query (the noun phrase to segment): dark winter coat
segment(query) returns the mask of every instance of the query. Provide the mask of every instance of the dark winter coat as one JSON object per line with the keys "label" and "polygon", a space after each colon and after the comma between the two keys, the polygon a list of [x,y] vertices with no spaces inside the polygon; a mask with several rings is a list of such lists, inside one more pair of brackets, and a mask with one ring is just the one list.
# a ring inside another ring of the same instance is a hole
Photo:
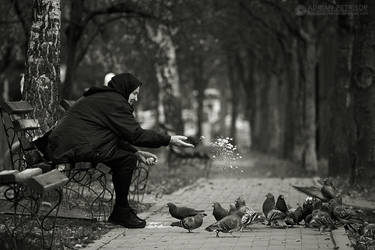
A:
{"label": "dark winter coat", "polygon": [[138,87],[140,83],[129,82],[128,78],[121,74],[122,78],[117,76],[113,77],[109,85],[112,87],[91,88],[70,108],[48,137],[48,156],[54,162],[58,163],[76,161],[90,161],[99,162],[110,159],[115,150],[120,147],[132,152],[138,151],[130,145],[145,147],[153,147],[168,146],[171,137],[151,130],[142,129],[133,116],[133,109],[128,102],[129,94]]}

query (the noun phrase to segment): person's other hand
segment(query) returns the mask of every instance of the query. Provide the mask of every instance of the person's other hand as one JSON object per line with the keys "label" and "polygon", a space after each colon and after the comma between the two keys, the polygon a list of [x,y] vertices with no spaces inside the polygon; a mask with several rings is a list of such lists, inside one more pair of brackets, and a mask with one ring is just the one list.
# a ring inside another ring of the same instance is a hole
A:
{"label": "person's other hand", "polygon": [[153,165],[157,162],[158,158],[157,156],[151,153],[143,151],[137,151],[135,154],[138,160],[143,163],[149,166]]}
{"label": "person's other hand", "polygon": [[186,136],[176,135],[172,135],[171,137],[170,144],[176,146],[186,147],[190,147],[194,148],[194,145],[183,141],[187,139],[187,137]]}

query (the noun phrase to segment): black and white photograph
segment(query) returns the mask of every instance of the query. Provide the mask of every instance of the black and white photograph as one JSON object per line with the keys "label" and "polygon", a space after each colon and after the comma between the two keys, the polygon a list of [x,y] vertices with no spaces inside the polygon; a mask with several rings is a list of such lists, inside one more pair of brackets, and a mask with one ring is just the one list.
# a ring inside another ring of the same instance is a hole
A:
{"label": "black and white photograph", "polygon": [[0,250],[110,250],[114,249],[223,250],[331,250],[375,250],[375,162],[375,32],[375,1],[371,0],[0,0]]}

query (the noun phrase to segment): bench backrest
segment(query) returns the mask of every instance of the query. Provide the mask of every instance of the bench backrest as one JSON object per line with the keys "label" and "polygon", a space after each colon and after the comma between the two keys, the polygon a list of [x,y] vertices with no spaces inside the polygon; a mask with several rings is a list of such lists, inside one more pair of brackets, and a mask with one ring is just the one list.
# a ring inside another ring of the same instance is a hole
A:
{"label": "bench backrest", "polygon": [[22,170],[43,161],[43,158],[32,142],[36,135],[41,133],[38,120],[30,118],[34,108],[26,101],[19,101],[13,102],[7,101],[0,104],[0,109],[1,121],[4,128],[8,149],[9,156],[12,169]]}

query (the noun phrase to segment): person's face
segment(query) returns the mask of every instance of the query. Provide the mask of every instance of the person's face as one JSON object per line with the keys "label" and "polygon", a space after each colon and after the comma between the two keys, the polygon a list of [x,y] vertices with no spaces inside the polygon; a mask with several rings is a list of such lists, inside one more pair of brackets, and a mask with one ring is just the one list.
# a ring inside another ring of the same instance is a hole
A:
{"label": "person's face", "polygon": [[138,96],[140,88],[138,86],[129,96],[129,97],[128,101],[130,105],[133,105],[136,101],[137,103],[138,97]]}

